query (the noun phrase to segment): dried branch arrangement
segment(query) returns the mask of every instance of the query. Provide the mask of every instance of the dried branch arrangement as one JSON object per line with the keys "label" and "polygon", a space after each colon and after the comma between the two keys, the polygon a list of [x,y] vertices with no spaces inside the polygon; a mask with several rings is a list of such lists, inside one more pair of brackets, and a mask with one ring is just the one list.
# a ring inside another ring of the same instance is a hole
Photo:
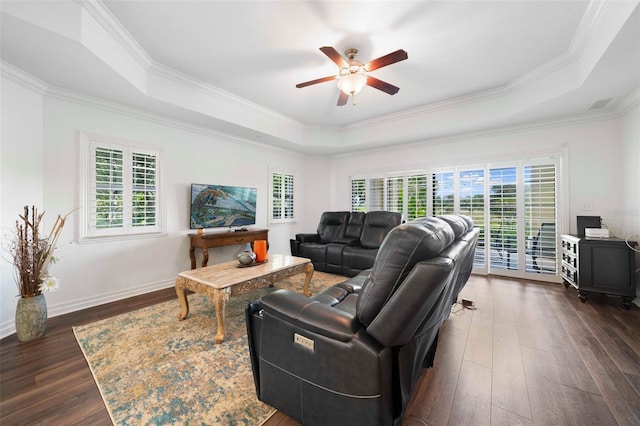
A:
{"label": "dried branch arrangement", "polygon": [[29,206],[24,206],[24,215],[19,215],[20,220],[16,221],[16,237],[11,246],[10,251],[13,258],[19,292],[22,297],[33,297],[42,293],[41,283],[47,278],[49,266],[55,259],[53,255],[60,234],[67,218],[71,212],[63,217],[59,215],[47,238],[42,238],[40,234],[40,227],[44,213],[39,213],[33,205],[30,212]]}

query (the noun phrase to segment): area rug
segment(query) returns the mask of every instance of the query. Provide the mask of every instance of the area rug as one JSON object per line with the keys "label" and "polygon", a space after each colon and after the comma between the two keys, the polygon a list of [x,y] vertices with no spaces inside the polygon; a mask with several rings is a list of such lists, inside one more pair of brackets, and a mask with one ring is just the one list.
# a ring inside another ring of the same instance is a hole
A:
{"label": "area rug", "polygon": [[[276,410],[257,400],[250,364],[244,317],[244,308],[248,301],[254,300],[274,289],[266,288],[230,300],[226,306],[225,341],[221,344],[214,344],[213,339],[216,329],[215,310],[211,300],[199,294],[189,294],[190,313],[186,320],[178,321],[179,303],[176,299],[86,325],[73,328],[77,340],[86,358],[112,420],[116,425],[158,425],[162,424],[199,425],[260,425]],[[344,281],[345,277],[315,272],[311,284],[312,293],[316,293],[338,282]],[[278,288],[289,288],[301,292],[305,275],[301,274],[276,283]]]}

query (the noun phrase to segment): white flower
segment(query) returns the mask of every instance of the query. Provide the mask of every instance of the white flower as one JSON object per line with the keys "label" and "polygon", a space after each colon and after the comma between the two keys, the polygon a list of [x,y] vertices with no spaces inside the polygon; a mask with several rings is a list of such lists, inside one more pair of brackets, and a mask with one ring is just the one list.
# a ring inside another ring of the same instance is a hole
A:
{"label": "white flower", "polygon": [[45,292],[50,292],[57,291],[59,288],[59,279],[55,277],[49,276],[47,276],[43,281],[41,285],[40,286],[40,291]]}

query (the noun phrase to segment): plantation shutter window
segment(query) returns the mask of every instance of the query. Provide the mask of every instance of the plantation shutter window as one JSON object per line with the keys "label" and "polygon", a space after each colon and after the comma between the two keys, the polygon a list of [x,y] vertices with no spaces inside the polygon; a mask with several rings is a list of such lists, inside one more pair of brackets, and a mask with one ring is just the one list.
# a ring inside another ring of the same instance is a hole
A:
{"label": "plantation shutter window", "polygon": [[433,215],[454,214],[454,172],[442,172],[440,173],[434,173],[432,178],[433,198]]}
{"label": "plantation shutter window", "polygon": [[162,232],[160,212],[160,150],[123,144],[101,137],[82,134],[82,148],[86,156],[84,171],[86,182],[84,186],[81,238],[109,237],[158,233]]}
{"label": "plantation shutter window", "polygon": [[366,194],[366,179],[351,179],[351,212],[366,212],[366,203],[367,199]]}
{"label": "plantation shutter window", "polygon": [[479,227],[480,231],[474,261],[474,265],[480,267],[485,267],[485,261],[484,251],[485,241],[485,169],[477,169],[475,170],[464,170],[459,172],[460,213],[471,217],[474,223],[474,226]]}
{"label": "plantation shutter window", "polygon": [[529,271],[547,274],[555,274],[557,266],[556,257],[557,235],[556,227],[557,217],[556,168],[554,164],[544,164],[542,165],[529,165],[524,167],[525,234],[527,242],[527,252],[531,255],[526,257],[526,267]]}
{"label": "plantation shutter window", "polygon": [[516,187],[517,167],[506,167],[504,168],[494,168],[489,170],[489,227],[491,246],[490,260],[492,269],[507,269],[518,270],[517,247],[518,233]]}
{"label": "plantation shutter window", "polygon": [[404,199],[404,177],[386,177],[386,206],[385,210],[395,212],[403,213]]}
{"label": "plantation shutter window", "polygon": [[294,195],[293,186],[294,184],[292,175],[284,175],[284,219],[294,219]]}
{"label": "plantation shutter window", "polygon": [[278,172],[272,172],[271,177],[271,223],[284,222],[290,222],[295,219],[294,186],[294,178],[293,174]]}
{"label": "plantation shutter window", "polygon": [[156,224],[156,195],[157,191],[156,182],[156,158],[152,155],[141,153],[133,153],[133,174],[132,178],[133,202],[133,219],[132,226],[138,227],[152,226]]}
{"label": "plantation shutter window", "polygon": [[408,176],[407,181],[407,220],[410,220],[427,216],[427,200],[428,180],[426,174],[416,175]]}
{"label": "plantation shutter window", "polygon": [[91,228],[99,229],[122,228],[124,212],[123,203],[123,194],[124,190],[123,181],[123,171],[124,163],[122,150],[112,149],[101,147],[96,147],[94,164],[95,170],[95,192],[90,205],[91,217],[90,224]]}
{"label": "plantation shutter window", "polygon": [[379,211],[384,210],[384,178],[373,178],[369,180],[369,188],[368,195],[369,193],[368,206],[368,211]]}

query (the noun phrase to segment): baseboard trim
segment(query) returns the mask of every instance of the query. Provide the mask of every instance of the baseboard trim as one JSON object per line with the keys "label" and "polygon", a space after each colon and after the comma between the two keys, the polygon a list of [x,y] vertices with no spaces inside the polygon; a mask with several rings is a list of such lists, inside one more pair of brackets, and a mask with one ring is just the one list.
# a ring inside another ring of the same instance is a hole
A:
{"label": "baseboard trim", "polygon": [[[175,284],[175,279],[170,279],[138,286],[115,292],[106,293],[104,294],[52,305],[47,304],[48,317],[50,318],[69,313],[132,297],[171,287]],[[0,340],[15,333],[15,320],[11,320],[0,325]]]}

